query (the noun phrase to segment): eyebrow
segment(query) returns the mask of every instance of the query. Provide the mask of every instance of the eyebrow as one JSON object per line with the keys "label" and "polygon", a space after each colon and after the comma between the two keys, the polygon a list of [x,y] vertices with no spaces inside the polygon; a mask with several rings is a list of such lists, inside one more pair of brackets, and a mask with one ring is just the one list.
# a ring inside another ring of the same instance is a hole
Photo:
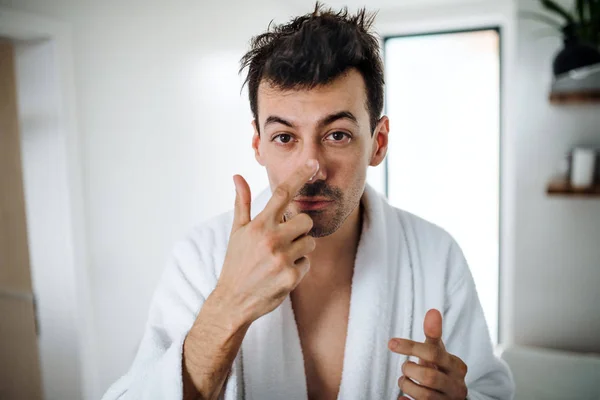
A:
{"label": "eyebrow", "polygon": [[338,120],[343,119],[347,119],[351,121],[353,123],[358,126],[358,122],[357,119],[351,112],[347,111],[342,111],[337,113],[336,113],[325,117],[319,121],[318,126],[320,127],[324,127]]}
{"label": "eyebrow", "polygon": [[[343,111],[326,116],[319,121],[317,125],[321,128],[331,124],[336,121],[342,119],[348,119],[353,123],[358,126],[358,122],[356,117],[352,113],[348,111]],[[295,126],[292,122],[288,121],[283,118],[276,116],[269,116],[265,122],[265,127],[271,124],[281,124],[290,128],[294,128]]]}
{"label": "eyebrow", "polygon": [[280,117],[276,116],[270,116],[266,119],[265,123],[265,127],[269,125],[270,124],[281,124],[291,128],[295,127],[296,126],[292,123]]}

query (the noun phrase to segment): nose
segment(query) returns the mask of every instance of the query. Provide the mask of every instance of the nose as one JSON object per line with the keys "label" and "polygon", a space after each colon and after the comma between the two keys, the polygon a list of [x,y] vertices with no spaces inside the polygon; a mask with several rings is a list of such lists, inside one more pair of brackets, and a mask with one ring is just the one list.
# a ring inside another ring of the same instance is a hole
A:
{"label": "nose", "polygon": [[308,183],[313,183],[319,179],[316,179],[319,172],[320,166],[317,161],[317,170],[313,175],[308,181]]}
{"label": "nose", "polygon": [[322,155],[320,147],[318,143],[309,143],[311,144],[306,144],[303,153],[300,158],[303,165],[307,160],[311,159],[315,159],[318,163],[318,167],[317,171],[313,176],[308,182],[313,183],[320,180],[325,180],[327,177],[326,161]]}

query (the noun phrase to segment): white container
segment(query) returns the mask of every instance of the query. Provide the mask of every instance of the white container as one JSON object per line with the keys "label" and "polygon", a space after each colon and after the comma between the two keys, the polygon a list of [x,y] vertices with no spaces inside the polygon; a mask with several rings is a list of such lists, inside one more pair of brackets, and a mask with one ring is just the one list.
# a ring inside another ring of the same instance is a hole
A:
{"label": "white container", "polygon": [[570,174],[571,186],[576,189],[583,189],[590,188],[593,184],[595,169],[595,163],[596,153],[595,149],[589,148],[575,148],[572,153],[571,176]]}

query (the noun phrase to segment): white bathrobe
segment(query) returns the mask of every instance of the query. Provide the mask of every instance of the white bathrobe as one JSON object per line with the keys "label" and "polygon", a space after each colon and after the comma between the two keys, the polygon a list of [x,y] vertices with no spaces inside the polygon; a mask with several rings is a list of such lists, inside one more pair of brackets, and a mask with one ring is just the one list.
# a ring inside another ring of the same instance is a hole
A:
{"label": "white bathrobe", "polygon": [[[401,374],[401,366],[407,357],[391,352],[386,346],[391,337],[400,337],[424,342],[423,322],[426,312],[433,307],[443,314],[443,340],[449,352],[461,358],[469,366],[466,381],[470,399],[511,399],[513,392],[512,378],[506,365],[494,356],[488,330],[472,277],[461,251],[450,235],[440,228],[417,217],[393,207],[371,187],[367,186],[362,200],[364,207],[362,232],[356,257],[352,284],[349,317],[341,383],[338,399],[395,400],[399,394],[397,381]],[[205,223],[192,232],[188,239],[177,246],[160,282],[151,305],[147,326],[137,355],[128,373],[116,382],[105,395],[103,399],[182,399],[182,343],[204,302],[216,285],[223,263],[233,219],[231,212]],[[307,400],[307,390],[302,351],[289,295],[277,309],[255,321],[248,330],[220,398],[227,400]],[[263,209],[271,195],[267,189],[252,204],[253,217]]]}

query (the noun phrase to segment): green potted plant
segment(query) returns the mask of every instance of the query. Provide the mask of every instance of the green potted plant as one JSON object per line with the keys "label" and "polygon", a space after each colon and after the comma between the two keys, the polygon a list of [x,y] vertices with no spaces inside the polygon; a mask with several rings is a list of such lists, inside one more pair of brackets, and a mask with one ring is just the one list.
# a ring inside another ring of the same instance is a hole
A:
{"label": "green potted plant", "polygon": [[571,70],[596,64],[600,64],[600,0],[576,0],[573,9],[569,10],[553,0],[540,0],[541,4],[549,14],[534,12],[524,12],[523,15],[544,23],[554,28],[562,35],[564,45],[554,58],[553,67],[554,76],[558,76]]}

